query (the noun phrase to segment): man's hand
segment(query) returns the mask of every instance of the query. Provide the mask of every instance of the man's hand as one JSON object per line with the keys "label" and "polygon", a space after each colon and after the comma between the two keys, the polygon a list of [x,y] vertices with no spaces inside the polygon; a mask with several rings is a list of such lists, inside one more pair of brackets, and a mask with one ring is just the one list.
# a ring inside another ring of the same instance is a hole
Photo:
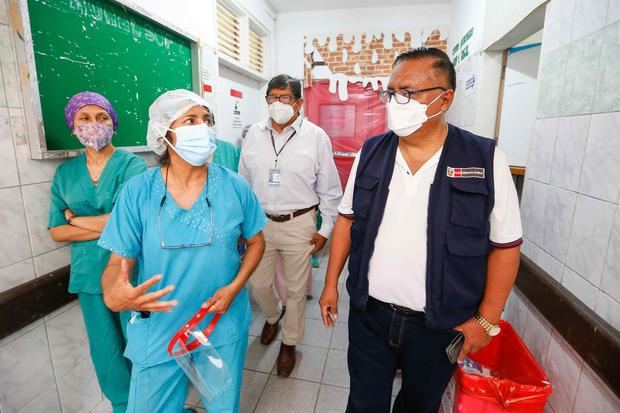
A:
{"label": "man's hand", "polygon": [[323,321],[326,328],[333,327],[338,315],[338,305],[339,295],[337,287],[331,287],[326,285],[324,288],[319,301]]}
{"label": "man's hand", "polygon": [[458,358],[458,361],[462,361],[469,353],[474,353],[485,346],[491,341],[492,337],[489,336],[484,328],[473,318],[454,328],[455,330],[463,332],[465,340]]}
{"label": "man's hand", "polygon": [[160,298],[174,290],[175,287],[171,285],[159,290],[149,293],[147,293],[150,288],[160,281],[163,276],[161,274],[157,274],[141,284],[135,287],[130,283],[131,271],[129,262],[123,258],[120,263],[120,268],[118,276],[108,294],[103,295],[105,303],[112,311],[129,311],[170,312],[179,303],[175,300],[169,301],[159,301]]}
{"label": "man's hand", "polygon": [[313,236],[309,243],[314,245],[316,246],[312,249],[311,254],[314,254],[321,250],[325,245],[327,241],[327,238],[326,238],[317,232],[313,235]]}
{"label": "man's hand", "polygon": [[216,313],[223,313],[227,311],[231,303],[236,296],[240,291],[237,287],[232,284],[229,284],[217,290],[208,300],[203,303],[202,308],[209,308],[209,313],[215,312]]}

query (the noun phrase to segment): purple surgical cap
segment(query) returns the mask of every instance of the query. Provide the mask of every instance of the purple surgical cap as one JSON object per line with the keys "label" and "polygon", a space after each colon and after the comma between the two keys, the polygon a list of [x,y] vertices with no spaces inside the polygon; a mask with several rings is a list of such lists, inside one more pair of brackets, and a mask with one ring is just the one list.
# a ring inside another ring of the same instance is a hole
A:
{"label": "purple surgical cap", "polygon": [[69,129],[73,131],[73,126],[76,113],[83,107],[89,105],[95,105],[100,107],[107,111],[112,120],[114,130],[118,129],[118,118],[114,109],[108,100],[103,96],[95,92],[83,91],[85,92],[80,92],[71,97],[65,108],[64,114],[66,123]]}

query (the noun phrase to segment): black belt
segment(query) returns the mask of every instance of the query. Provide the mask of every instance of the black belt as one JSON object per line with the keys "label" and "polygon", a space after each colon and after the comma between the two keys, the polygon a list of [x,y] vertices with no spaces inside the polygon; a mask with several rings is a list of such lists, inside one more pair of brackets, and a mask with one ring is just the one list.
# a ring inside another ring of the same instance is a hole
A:
{"label": "black belt", "polygon": [[313,210],[315,210],[319,207],[316,205],[310,207],[298,210],[293,212],[289,214],[278,215],[274,215],[266,214],[267,217],[271,220],[277,222],[285,222],[304,214]]}
{"label": "black belt", "polygon": [[376,304],[379,306],[384,308],[388,310],[394,311],[402,315],[412,317],[421,318],[425,318],[425,313],[423,312],[413,310],[406,307],[384,302],[376,299],[373,297],[369,296],[368,301]]}

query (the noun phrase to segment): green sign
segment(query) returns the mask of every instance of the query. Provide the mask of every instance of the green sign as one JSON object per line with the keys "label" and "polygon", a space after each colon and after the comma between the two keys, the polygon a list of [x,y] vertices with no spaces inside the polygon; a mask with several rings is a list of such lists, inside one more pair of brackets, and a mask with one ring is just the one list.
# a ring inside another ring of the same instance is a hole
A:
{"label": "green sign", "polygon": [[461,61],[465,59],[469,54],[468,45],[461,50],[460,61],[461,59]]}
{"label": "green sign", "polygon": [[474,28],[472,27],[462,38],[460,42],[460,47],[462,48],[465,44],[473,35]]}

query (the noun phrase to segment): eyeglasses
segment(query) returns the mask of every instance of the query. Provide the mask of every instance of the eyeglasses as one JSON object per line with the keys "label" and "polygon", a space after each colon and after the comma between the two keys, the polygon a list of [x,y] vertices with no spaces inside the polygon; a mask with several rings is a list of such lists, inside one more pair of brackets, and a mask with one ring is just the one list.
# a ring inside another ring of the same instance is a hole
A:
{"label": "eyeglasses", "polygon": [[[205,198],[207,205],[209,209],[210,219],[210,233],[209,237],[208,242],[204,243],[192,244],[166,245],[161,228],[161,212],[164,204],[167,198],[167,185],[168,169],[166,170],[165,187],[165,191],[160,203],[158,214],[158,230],[160,238],[160,245],[162,249],[174,249],[193,248],[209,246],[211,245],[213,236],[213,210],[207,195]],[[208,195],[208,174],[207,176],[206,189]]]}
{"label": "eyeglasses", "polygon": [[265,99],[268,104],[271,104],[277,101],[278,101],[284,104],[289,104],[294,101],[296,100],[296,98],[292,96],[286,95],[277,96],[271,95],[267,95],[269,96],[265,96]]}
{"label": "eyeglasses", "polygon": [[424,92],[439,89],[444,91],[449,90],[445,88],[437,86],[439,87],[434,87],[417,90],[402,89],[396,90],[384,90],[377,93],[379,101],[385,104],[389,103],[394,97],[396,103],[401,104],[405,104],[409,103],[412,98],[420,95]]}

